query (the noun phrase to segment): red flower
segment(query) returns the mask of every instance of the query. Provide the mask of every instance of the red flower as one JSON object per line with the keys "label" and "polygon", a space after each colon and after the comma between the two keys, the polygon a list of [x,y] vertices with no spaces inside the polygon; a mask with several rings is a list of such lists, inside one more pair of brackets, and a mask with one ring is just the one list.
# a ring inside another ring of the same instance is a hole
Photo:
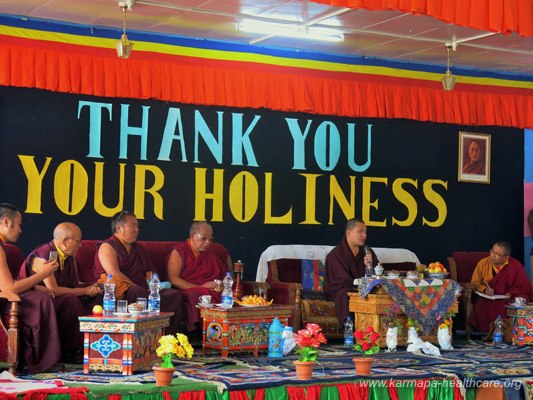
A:
{"label": "red flower", "polygon": [[363,339],[365,335],[362,330],[357,330],[354,334],[354,338],[360,340],[362,340]]}
{"label": "red flower", "polygon": [[359,351],[366,355],[371,355],[379,351],[379,346],[377,342],[380,336],[378,332],[376,332],[372,326],[367,326],[364,330],[358,329],[354,334],[355,342],[354,349]]}

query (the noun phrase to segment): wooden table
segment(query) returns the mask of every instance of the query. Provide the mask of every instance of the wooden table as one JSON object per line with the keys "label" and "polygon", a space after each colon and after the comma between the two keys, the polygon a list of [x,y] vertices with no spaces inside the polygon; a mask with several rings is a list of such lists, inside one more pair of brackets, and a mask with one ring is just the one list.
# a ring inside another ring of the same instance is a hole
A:
{"label": "wooden table", "polygon": [[87,374],[91,371],[120,372],[124,375],[131,375],[136,371],[149,370],[157,357],[155,351],[158,346],[158,341],[163,334],[163,329],[169,326],[171,316],[175,313],[169,312],[153,313],[122,317],[116,316],[85,316],[79,317],[80,323],[80,331],[84,333],[84,349],[83,372]]}
{"label": "wooden table", "polygon": [[[359,293],[355,292],[348,293],[349,297],[349,311],[355,313],[355,325],[354,329],[364,329],[371,324],[380,334],[379,347],[386,347],[386,335],[387,327],[383,320],[386,314],[386,309],[395,304],[395,301],[382,289],[369,294],[365,297],[361,298]],[[406,346],[407,334],[407,329],[405,326],[407,319],[406,315],[400,310],[398,316],[399,322],[402,327],[402,334],[398,336],[398,346]],[[430,335],[424,336],[420,335],[420,338],[425,341],[438,344],[437,333],[438,324]],[[448,313],[457,313],[458,307],[456,299],[448,309]],[[450,335],[452,326],[450,326]]]}
{"label": "wooden table", "polygon": [[245,307],[237,305],[231,308],[213,307],[207,308],[201,307],[201,316],[203,320],[203,329],[202,352],[205,356],[206,349],[220,350],[222,358],[227,358],[230,352],[252,351],[257,358],[259,351],[268,351],[268,344],[269,328],[273,319],[277,317],[283,325],[287,325],[292,314],[294,306],[290,305],[277,305],[254,307]]}

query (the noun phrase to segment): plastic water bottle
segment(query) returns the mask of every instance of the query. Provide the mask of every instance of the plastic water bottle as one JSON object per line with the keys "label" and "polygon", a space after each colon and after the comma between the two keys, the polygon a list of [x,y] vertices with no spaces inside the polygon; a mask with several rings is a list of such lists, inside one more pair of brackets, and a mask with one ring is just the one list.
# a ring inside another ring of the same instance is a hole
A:
{"label": "plastic water bottle", "polygon": [[232,307],[233,305],[233,289],[232,291],[233,283],[233,279],[231,276],[230,272],[227,272],[226,276],[223,281],[222,301],[222,305],[226,307]]}
{"label": "plastic water bottle", "polygon": [[103,305],[104,315],[113,315],[115,311],[115,306],[116,302],[115,295],[115,285],[112,281],[112,275],[108,273],[106,282],[104,284],[104,288]]}
{"label": "plastic water bottle", "polygon": [[353,333],[354,326],[350,316],[347,316],[344,327],[344,347],[348,348],[352,348],[354,344],[354,335],[353,337],[354,331]]}
{"label": "plastic water bottle", "polygon": [[496,345],[502,344],[503,340],[504,329],[503,324],[504,322],[500,314],[497,318],[495,321],[495,327],[493,333],[493,344]]}
{"label": "plastic water bottle", "polygon": [[153,273],[152,278],[150,281],[149,289],[150,287],[150,293],[148,299],[148,308],[149,312],[153,312],[160,313],[160,293],[159,295],[161,284],[157,273]]}

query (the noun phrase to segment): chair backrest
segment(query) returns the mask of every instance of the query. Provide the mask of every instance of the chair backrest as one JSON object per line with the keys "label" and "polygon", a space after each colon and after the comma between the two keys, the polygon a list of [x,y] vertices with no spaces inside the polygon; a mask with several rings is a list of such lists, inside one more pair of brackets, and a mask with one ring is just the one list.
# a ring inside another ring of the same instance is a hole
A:
{"label": "chair backrest", "polygon": [[450,272],[450,278],[459,282],[470,282],[473,273],[477,264],[480,260],[489,256],[489,252],[459,251],[453,252],[451,257],[448,257],[448,264]]}
{"label": "chair backrest", "polygon": [[[318,280],[322,276],[326,256],[334,246],[322,245],[275,245],[267,248],[261,256],[259,261],[256,279],[259,282],[264,282],[271,283],[275,281],[286,282],[301,283],[305,286],[306,282],[310,283],[309,276],[305,277],[305,269],[310,267],[309,263],[313,263],[314,272],[313,279],[313,285],[317,288],[322,286]],[[400,248],[388,248],[374,247],[373,249],[378,259],[382,264],[385,270],[397,269],[401,271],[414,270],[420,262],[416,254],[409,250]]]}
{"label": "chair backrest", "polygon": [[16,245],[7,243],[5,246],[5,251],[7,263],[11,273],[13,279],[17,279],[21,266],[25,259],[25,257],[23,253]]}

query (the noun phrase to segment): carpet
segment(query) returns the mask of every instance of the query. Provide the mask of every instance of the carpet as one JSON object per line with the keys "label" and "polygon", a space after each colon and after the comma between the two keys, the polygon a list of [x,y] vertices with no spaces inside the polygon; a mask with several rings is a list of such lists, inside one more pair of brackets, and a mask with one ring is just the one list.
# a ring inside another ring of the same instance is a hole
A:
{"label": "carpet", "polygon": [[[467,388],[476,387],[477,382],[490,381],[507,382],[506,393],[510,390],[516,394],[521,390],[522,382],[533,381],[533,346],[520,347],[504,345],[494,347],[480,342],[450,351],[443,351],[441,357],[413,354],[402,351],[389,353],[381,352],[374,355],[372,374],[363,379],[373,381],[411,381],[425,379],[458,379]],[[219,392],[226,390],[241,390],[303,384],[296,377],[294,365],[295,356],[279,358],[255,357],[246,354],[225,359],[213,356],[206,357],[196,356],[189,360],[175,360],[176,371],[174,376],[178,381],[196,385],[215,385]],[[311,380],[304,384],[317,384],[347,382],[358,381],[352,358],[360,355],[351,349],[346,349],[341,346],[323,346]],[[81,369],[52,374],[40,374],[22,377],[26,379],[35,379],[39,380],[58,379],[66,383],[91,384],[126,385],[154,383],[154,376],[152,371],[137,373],[131,376],[123,376],[116,373],[97,373],[83,374]]]}

